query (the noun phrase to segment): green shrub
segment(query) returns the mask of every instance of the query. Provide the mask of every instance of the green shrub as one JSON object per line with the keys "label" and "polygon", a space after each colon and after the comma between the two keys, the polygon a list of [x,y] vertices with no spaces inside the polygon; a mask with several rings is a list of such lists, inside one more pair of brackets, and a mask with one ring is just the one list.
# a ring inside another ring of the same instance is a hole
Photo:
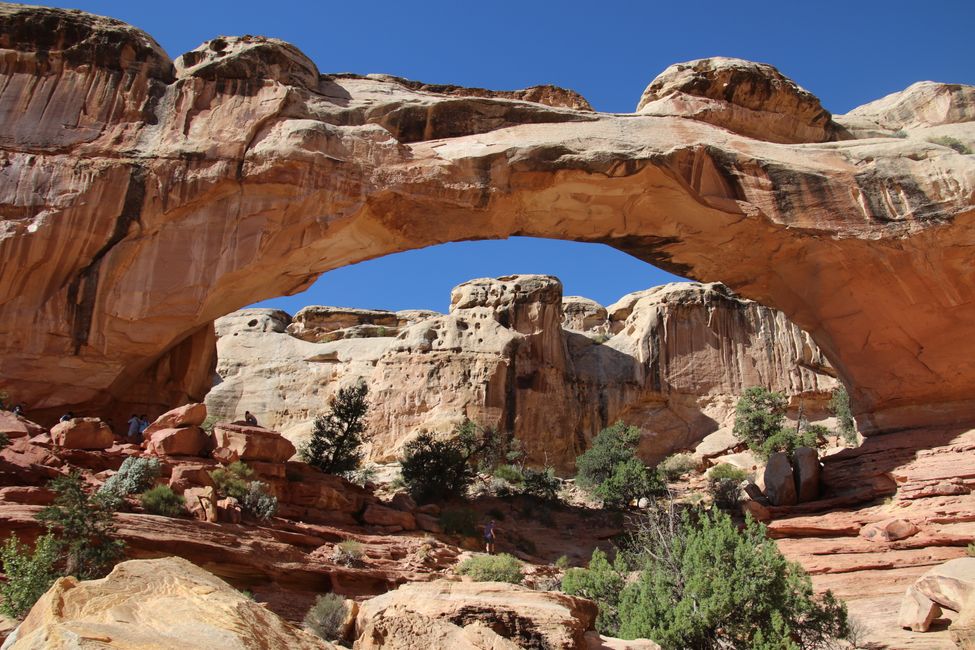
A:
{"label": "green shrub", "polygon": [[10,445],[11,441],[6,433],[0,432],[0,449],[4,448]]}
{"label": "green shrub", "polygon": [[598,603],[599,609],[596,621],[596,630],[606,636],[618,636],[620,623],[619,619],[618,604],[620,593],[623,588],[628,569],[622,557],[618,555],[614,563],[610,563],[605,553],[599,549],[594,549],[588,568],[572,568],[567,570],[562,580],[562,591],[568,594],[582,596]]}
{"label": "green shrub", "polygon": [[378,467],[374,464],[369,464],[358,468],[349,472],[345,472],[343,475],[348,481],[360,487],[364,488],[370,483],[374,483],[378,475]]}
{"label": "green shrub", "polygon": [[593,489],[612,476],[617,465],[633,458],[641,436],[639,429],[635,427],[628,427],[620,420],[610,427],[604,429],[593,439],[591,447],[576,459],[577,475],[576,479],[579,486],[588,489]]}
{"label": "green shrub", "polygon": [[85,491],[80,473],[74,470],[70,474],[53,479],[49,485],[56,494],[53,504],[38,513],[37,518],[47,525],[49,532],[54,532],[59,546],[59,551],[65,562],[65,573],[83,580],[103,577],[123,555],[125,543],[115,537],[116,532],[112,510],[106,501]]}
{"label": "green shrub", "polygon": [[523,472],[524,476],[524,480],[522,488],[522,493],[547,501],[556,501],[558,498],[558,493],[561,486],[560,482],[556,476],[552,467],[547,467],[542,470],[536,470],[529,468],[525,468]]}
{"label": "green shrub", "polygon": [[642,435],[637,427],[628,427],[621,421],[597,434],[590,448],[576,459],[578,485],[603,501],[608,507],[623,507],[632,500],[660,495],[665,488],[655,472],[647,468],[636,456],[636,448]]}
{"label": "green shrub", "polygon": [[345,540],[335,545],[333,552],[333,561],[338,564],[351,567],[360,565],[364,556],[363,546],[360,542],[353,540]]}
{"label": "green shrub", "polygon": [[368,410],[367,394],[369,389],[363,381],[355,386],[340,389],[335,397],[331,400],[329,412],[315,419],[310,441],[299,449],[299,455],[303,461],[329,474],[340,474],[354,470],[359,466],[363,457],[362,446],[366,436],[365,417]]}
{"label": "green shrub", "polygon": [[304,618],[304,625],[320,638],[326,641],[333,642],[341,640],[341,627],[347,616],[348,611],[343,598],[335,593],[329,593],[318,596],[314,604],[309,610]]}
{"label": "green shrub", "polygon": [[838,433],[848,446],[856,446],[858,441],[855,423],[851,409],[848,391],[841,385],[833,390],[829,406],[829,410],[837,420]]}
{"label": "green shrub", "polygon": [[554,563],[557,568],[564,570],[570,569],[570,560],[566,555],[562,555]]}
{"label": "green shrub", "polygon": [[518,467],[508,464],[504,464],[495,468],[492,473],[492,476],[503,480],[513,485],[521,485],[524,481],[524,476],[522,472]]}
{"label": "green shrub", "polygon": [[249,483],[254,471],[241,461],[236,461],[223,468],[218,468],[209,473],[214,482],[216,491],[220,497],[232,497],[241,502],[249,488]]}
{"label": "green shrub", "polygon": [[457,534],[468,536],[475,536],[477,533],[477,515],[473,510],[466,508],[455,508],[453,509],[446,509],[441,512],[440,519],[440,523],[443,528],[445,533],[450,535]]}
{"label": "green shrub", "polygon": [[971,148],[956,138],[949,136],[939,136],[937,137],[928,138],[928,142],[942,146],[948,147],[961,154],[971,154],[972,152]]}
{"label": "green shrub", "polygon": [[111,509],[118,509],[123,503],[126,496],[144,492],[152,487],[161,473],[160,461],[156,458],[151,458],[130,456],[124,460],[117,472],[106,480],[99,490],[98,495]]}
{"label": "green shrub", "polygon": [[595,488],[592,493],[603,501],[608,507],[621,508],[626,506],[631,502],[644,497],[651,498],[657,497],[665,491],[665,487],[657,474],[645,465],[635,457],[617,464],[612,475]]}
{"label": "green shrub", "polygon": [[796,448],[806,446],[814,448],[819,447],[819,439],[826,430],[820,425],[806,425],[798,430],[784,426],[787,401],[784,395],[759,387],[753,387],[746,390],[737,403],[734,430],[735,435],[746,442],[750,450],[762,459],[767,459],[772,453],[781,452],[791,455]]}
{"label": "green shrub", "polygon": [[259,481],[251,481],[248,485],[247,490],[240,502],[242,511],[252,517],[261,521],[267,521],[277,512],[278,502],[276,497],[267,493],[267,485]]}
{"label": "green shrub", "polygon": [[787,406],[787,400],[783,394],[770,391],[762,387],[752,387],[747,389],[737,403],[733,433],[747,444],[750,449],[757,452],[762,449],[768,439],[780,433],[783,427]]}
{"label": "green shrub", "polygon": [[457,573],[471,577],[475,582],[505,582],[519,585],[523,578],[522,565],[517,559],[506,553],[496,555],[481,555],[468,558],[457,569]]}
{"label": "green shrub", "polygon": [[267,484],[260,481],[250,480],[254,471],[241,461],[237,461],[224,468],[219,468],[209,473],[215,484],[215,489],[220,497],[230,497],[237,500],[244,514],[264,522],[275,514],[278,506],[277,498],[267,492]]}
{"label": "green shrub", "polygon": [[173,492],[169,486],[165,485],[158,485],[140,495],[140,500],[143,508],[151,514],[169,517],[177,517],[185,512],[185,501],[183,497]]}
{"label": "green shrub", "polygon": [[648,519],[645,525],[653,528],[640,536],[646,546],[636,556],[642,561],[638,579],[622,588],[619,600],[620,637],[627,639],[650,638],[666,649],[701,648],[770,649],[805,649],[822,648],[850,634],[845,606],[828,592],[816,597],[809,578],[799,565],[786,560],[761,525],[748,518],[742,532],[725,513],[715,509],[708,514],[678,516],[672,513]]}
{"label": "green shrub", "polygon": [[458,441],[437,439],[427,433],[422,433],[405,446],[403,459],[401,463],[401,474],[409,492],[417,502],[424,503],[463,495],[475,476],[462,447]]}
{"label": "green shrub", "polygon": [[0,548],[0,558],[6,578],[0,585],[0,595],[3,599],[0,603],[0,611],[13,618],[22,618],[60,575],[57,569],[59,557],[59,542],[49,533],[38,538],[33,551],[25,544],[21,544],[15,534],[11,535]]}
{"label": "green shrub", "polygon": [[685,453],[677,453],[669,456],[659,463],[656,470],[663,480],[667,482],[674,482],[697,467],[697,462],[692,455]]}
{"label": "green shrub", "polygon": [[212,415],[208,415],[200,426],[202,430],[208,434],[212,433],[215,425],[219,420],[218,416]]}
{"label": "green shrub", "polygon": [[741,483],[748,478],[747,472],[731,464],[723,463],[712,468],[708,474],[708,489],[715,504],[720,508],[731,509],[737,507],[740,502]]}
{"label": "green shrub", "polygon": [[975,542],[971,542],[966,548],[966,552],[968,556],[975,557]]}

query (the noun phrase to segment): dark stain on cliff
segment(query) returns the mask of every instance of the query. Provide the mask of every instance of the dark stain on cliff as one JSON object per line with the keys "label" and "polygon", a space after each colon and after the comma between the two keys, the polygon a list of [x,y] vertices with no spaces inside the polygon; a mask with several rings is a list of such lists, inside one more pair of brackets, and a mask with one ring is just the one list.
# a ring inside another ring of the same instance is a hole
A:
{"label": "dark stain on cliff", "polygon": [[107,242],[97,251],[88,265],[79,271],[68,287],[67,293],[68,303],[68,311],[71,321],[71,332],[74,354],[78,355],[82,346],[88,341],[97,294],[101,262],[105,255],[126,236],[131,225],[140,221],[146,190],[146,170],[138,165],[131,165],[128,185],[120,214],[116,218],[113,231]]}

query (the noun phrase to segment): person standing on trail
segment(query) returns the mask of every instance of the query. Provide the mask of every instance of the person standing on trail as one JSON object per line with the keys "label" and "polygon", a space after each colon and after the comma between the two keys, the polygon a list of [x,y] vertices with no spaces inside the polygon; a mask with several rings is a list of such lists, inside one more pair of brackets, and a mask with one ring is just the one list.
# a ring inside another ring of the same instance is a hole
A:
{"label": "person standing on trail", "polygon": [[484,527],[484,536],[486,553],[490,554],[494,554],[496,550],[495,546],[496,538],[495,522],[492,518]]}
{"label": "person standing on trail", "polygon": [[128,421],[127,420],[128,425],[127,438],[134,441],[138,438],[141,426],[141,420],[137,415],[133,413]]}

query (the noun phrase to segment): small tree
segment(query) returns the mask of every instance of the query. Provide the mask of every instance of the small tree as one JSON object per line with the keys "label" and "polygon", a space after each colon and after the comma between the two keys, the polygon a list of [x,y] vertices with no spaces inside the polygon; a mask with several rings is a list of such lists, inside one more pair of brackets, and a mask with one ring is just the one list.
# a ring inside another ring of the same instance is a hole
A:
{"label": "small tree", "polygon": [[593,551],[588,569],[574,568],[568,569],[562,579],[562,591],[568,594],[581,596],[592,600],[598,604],[599,610],[596,621],[596,630],[606,636],[618,636],[619,624],[618,602],[620,593],[623,588],[628,569],[620,553],[614,563],[610,563],[606,554],[598,548]]}
{"label": "small tree", "polygon": [[712,468],[708,474],[708,489],[715,503],[718,507],[731,510],[735,508],[740,504],[741,483],[748,478],[748,474],[743,470],[728,463],[722,463]]}
{"label": "small tree", "polygon": [[738,438],[744,441],[753,450],[761,449],[766,441],[777,434],[782,430],[788,403],[784,395],[780,393],[770,391],[762,387],[752,387],[747,389],[737,403],[735,421],[733,431]]}
{"label": "small tree", "polygon": [[19,618],[26,614],[34,604],[50,587],[60,574],[57,569],[59,557],[59,542],[49,533],[38,538],[32,553],[28,546],[20,543],[15,533],[9,537],[0,549],[0,558],[6,578],[0,585],[0,595],[3,599],[0,603],[0,611],[13,618]]}
{"label": "small tree", "polygon": [[56,536],[61,554],[65,559],[65,573],[83,580],[103,577],[123,555],[125,543],[115,537],[116,531],[112,510],[104,500],[85,491],[80,473],[75,470],[68,475],[59,477],[51,481],[50,486],[56,494],[53,505],[44,508],[37,516]]}
{"label": "small tree", "polygon": [[428,502],[463,495],[474,478],[475,474],[463,447],[457,440],[447,440],[434,438],[430,433],[422,433],[404,447],[404,457],[401,463],[401,476],[412,496],[419,502]]}
{"label": "small tree", "polygon": [[646,467],[636,456],[636,451],[641,435],[639,428],[626,425],[621,421],[603,430],[593,439],[592,446],[576,459],[578,485],[604,501],[609,507],[622,507],[635,498],[656,496],[663,492],[664,487],[655,472]]}
{"label": "small tree", "polygon": [[233,498],[237,500],[243,512],[259,520],[264,521],[268,519],[276,513],[278,505],[277,498],[268,493],[268,485],[260,481],[250,480],[253,475],[253,470],[242,461],[236,461],[225,468],[219,468],[210,473],[215,485],[215,489],[220,496]]}
{"label": "small tree", "polygon": [[619,601],[620,634],[622,638],[650,638],[666,649],[770,649],[775,648],[805,650],[826,648],[849,633],[846,607],[828,592],[821,596],[814,595],[810,579],[800,566],[783,558],[774,542],[767,538],[764,527],[748,518],[743,532],[720,509],[695,516],[686,512],[678,519],[671,512],[647,521],[652,530],[643,532],[644,546],[635,557],[642,561],[639,578],[622,589]]}
{"label": "small tree", "polygon": [[841,385],[833,390],[829,406],[829,411],[837,418],[838,433],[848,445],[853,446],[858,443],[855,423],[851,409],[849,395],[844,386]]}
{"label": "small tree", "polygon": [[300,457],[309,464],[329,474],[339,474],[355,470],[359,465],[363,457],[361,447],[364,441],[365,427],[364,419],[368,409],[367,397],[368,387],[363,381],[355,386],[340,389],[330,403],[330,412],[316,418],[310,441],[300,449]]}

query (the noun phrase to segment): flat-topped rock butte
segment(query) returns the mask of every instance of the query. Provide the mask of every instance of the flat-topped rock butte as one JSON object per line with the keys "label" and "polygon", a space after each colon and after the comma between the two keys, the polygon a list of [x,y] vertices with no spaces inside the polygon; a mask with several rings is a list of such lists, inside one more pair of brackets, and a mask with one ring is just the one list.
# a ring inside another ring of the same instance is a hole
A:
{"label": "flat-topped rock butte", "polygon": [[649,85],[634,114],[597,114],[577,94],[548,86],[508,93],[426,85],[386,76],[324,75],[295,46],[252,36],[216,38],[172,61],[149,35],[118,21],[75,11],[1,5],[0,15],[0,306],[0,387],[30,404],[41,420],[70,407],[80,414],[156,404],[160,409],[206,394],[215,360],[212,320],[257,300],[300,291],[327,270],[378,256],[444,242],[523,235],[606,243],[660,267],[700,281],[722,281],[740,295],[780,310],[811,335],[850,390],[860,429],[867,435],[919,426],[969,424],[975,421],[975,265],[975,157],[927,140],[945,136],[975,148],[975,87],[923,82],[842,116],[830,116],[816,98],[767,65],[717,58],[672,66]]}

